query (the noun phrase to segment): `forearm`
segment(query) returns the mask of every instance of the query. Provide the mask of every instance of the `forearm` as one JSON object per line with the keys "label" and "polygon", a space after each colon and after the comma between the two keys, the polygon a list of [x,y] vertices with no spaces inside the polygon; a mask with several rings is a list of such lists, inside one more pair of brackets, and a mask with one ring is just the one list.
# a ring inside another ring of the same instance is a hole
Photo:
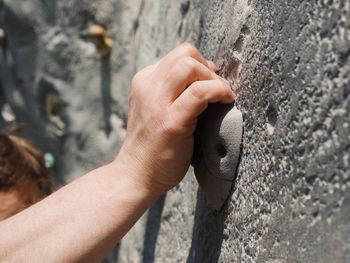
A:
{"label": "forearm", "polygon": [[116,161],[92,172],[61,189],[46,199],[17,215],[0,223],[0,262],[12,262],[73,262],[82,261],[95,262],[101,259],[132,226],[144,212],[160,195],[152,192],[138,183],[130,176],[126,175],[127,171],[120,161]]}

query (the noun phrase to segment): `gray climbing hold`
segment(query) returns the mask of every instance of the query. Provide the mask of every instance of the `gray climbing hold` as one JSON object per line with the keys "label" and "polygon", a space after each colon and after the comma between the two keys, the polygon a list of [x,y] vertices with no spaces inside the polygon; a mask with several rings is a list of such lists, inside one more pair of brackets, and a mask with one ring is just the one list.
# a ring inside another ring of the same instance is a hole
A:
{"label": "gray climbing hold", "polygon": [[200,186],[203,190],[206,196],[207,204],[211,209],[220,210],[227,199],[230,193],[235,177],[241,151],[241,146],[243,130],[243,121],[242,114],[237,108],[230,105],[214,104],[209,107],[200,119],[196,135],[196,141],[195,152],[192,163],[194,167],[195,174]]}

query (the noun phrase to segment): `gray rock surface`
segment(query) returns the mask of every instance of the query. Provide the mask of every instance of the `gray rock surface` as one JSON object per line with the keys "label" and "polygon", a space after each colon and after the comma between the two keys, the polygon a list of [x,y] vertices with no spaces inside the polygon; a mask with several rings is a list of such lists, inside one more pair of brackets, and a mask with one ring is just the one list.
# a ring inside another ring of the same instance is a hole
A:
{"label": "gray rock surface", "polygon": [[[349,0],[291,1],[223,0],[183,0],[179,1],[111,0],[102,1],[92,0],[1,0],[0,5],[0,25],[6,32],[5,56],[0,63],[1,84],[0,105],[8,101],[19,121],[24,123],[24,133],[44,150],[53,153],[57,158],[56,173],[59,182],[66,182],[113,158],[123,141],[130,79],[137,70],[155,61],[176,45],[184,41],[190,41],[198,46],[201,51],[220,66],[222,75],[230,80],[238,91],[237,107],[243,112],[244,122],[243,152],[232,194],[222,212],[214,212],[207,208],[203,193],[198,187],[191,170],[179,187],[171,191],[146,214],[120,244],[118,258],[122,262],[350,262],[350,96],[350,4]],[[104,24],[115,45],[110,58],[101,58],[93,44],[84,37],[84,33],[91,24]]]}

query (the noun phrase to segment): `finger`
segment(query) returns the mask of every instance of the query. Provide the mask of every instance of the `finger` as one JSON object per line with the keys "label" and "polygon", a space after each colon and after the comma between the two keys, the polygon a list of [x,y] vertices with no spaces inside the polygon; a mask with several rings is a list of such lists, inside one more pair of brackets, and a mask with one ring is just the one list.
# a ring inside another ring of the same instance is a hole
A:
{"label": "finger", "polygon": [[166,79],[165,83],[166,89],[165,87],[164,91],[168,96],[171,100],[175,100],[184,90],[194,82],[202,80],[208,80],[221,78],[213,72],[208,68],[196,60],[191,57],[184,57],[178,61],[175,65],[169,72]]}
{"label": "finger", "polygon": [[219,69],[213,61],[207,60],[207,62],[209,69],[213,71],[214,72],[218,72],[219,70]]}
{"label": "finger", "polygon": [[207,107],[209,103],[214,103],[219,102],[228,104],[234,102],[235,96],[229,85],[227,81],[218,79],[213,80],[201,81],[195,82],[180,95],[173,103],[171,107],[173,116],[180,125],[191,125]]}
{"label": "finger", "polygon": [[157,62],[144,68],[140,71],[137,73],[139,74],[146,77],[147,76],[148,76],[152,73],[154,72],[158,65],[159,65],[160,61]]}
{"label": "finger", "polygon": [[159,68],[163,73],[167,72],[175,65],[177,61],[184,57],[191,57],[195,59],[199,62],[203,64],[204,66],[208,67],[207,61],[199,51],[191,44],[187,43],[183,43],[171,51],[160,61]]}

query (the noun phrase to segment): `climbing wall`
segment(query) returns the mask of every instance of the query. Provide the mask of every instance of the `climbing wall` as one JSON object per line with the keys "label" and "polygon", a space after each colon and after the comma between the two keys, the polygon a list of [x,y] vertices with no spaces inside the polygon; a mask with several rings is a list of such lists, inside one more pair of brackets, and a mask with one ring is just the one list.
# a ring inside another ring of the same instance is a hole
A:
{"label": "climbing wall", "polygon": [[[121,242],[111,258],[125,262],[350,262],[350,55],[350,2],[346,0],[295,1],[219,0],[183,0],[179,1],[113,0],[26,0],[0,0],[0,27],[4,29],[6,35],[0,59],[0,105],[3,113],[0,122],[4,122],[10,108],[22,126],[23,133],[44,151],[52,154],[55,158],[54,168],[58,182],[63,184],[112,159],[117,152],[124,138],[130,80],[136,71],[157,60],[182,41],[191,41],[221,68],[221,75],[227,78],[238,92],[236,106],[243,112],[244,126],[242,154],[232,192],[223,210],[214,212],[207,207],[204,194],[198,186],[191,169],[183,182],[155,204]],[[110,54],[103,54],[97,38],[88,34],[93,25],[103,26],[105,39],[113,41]]]}

